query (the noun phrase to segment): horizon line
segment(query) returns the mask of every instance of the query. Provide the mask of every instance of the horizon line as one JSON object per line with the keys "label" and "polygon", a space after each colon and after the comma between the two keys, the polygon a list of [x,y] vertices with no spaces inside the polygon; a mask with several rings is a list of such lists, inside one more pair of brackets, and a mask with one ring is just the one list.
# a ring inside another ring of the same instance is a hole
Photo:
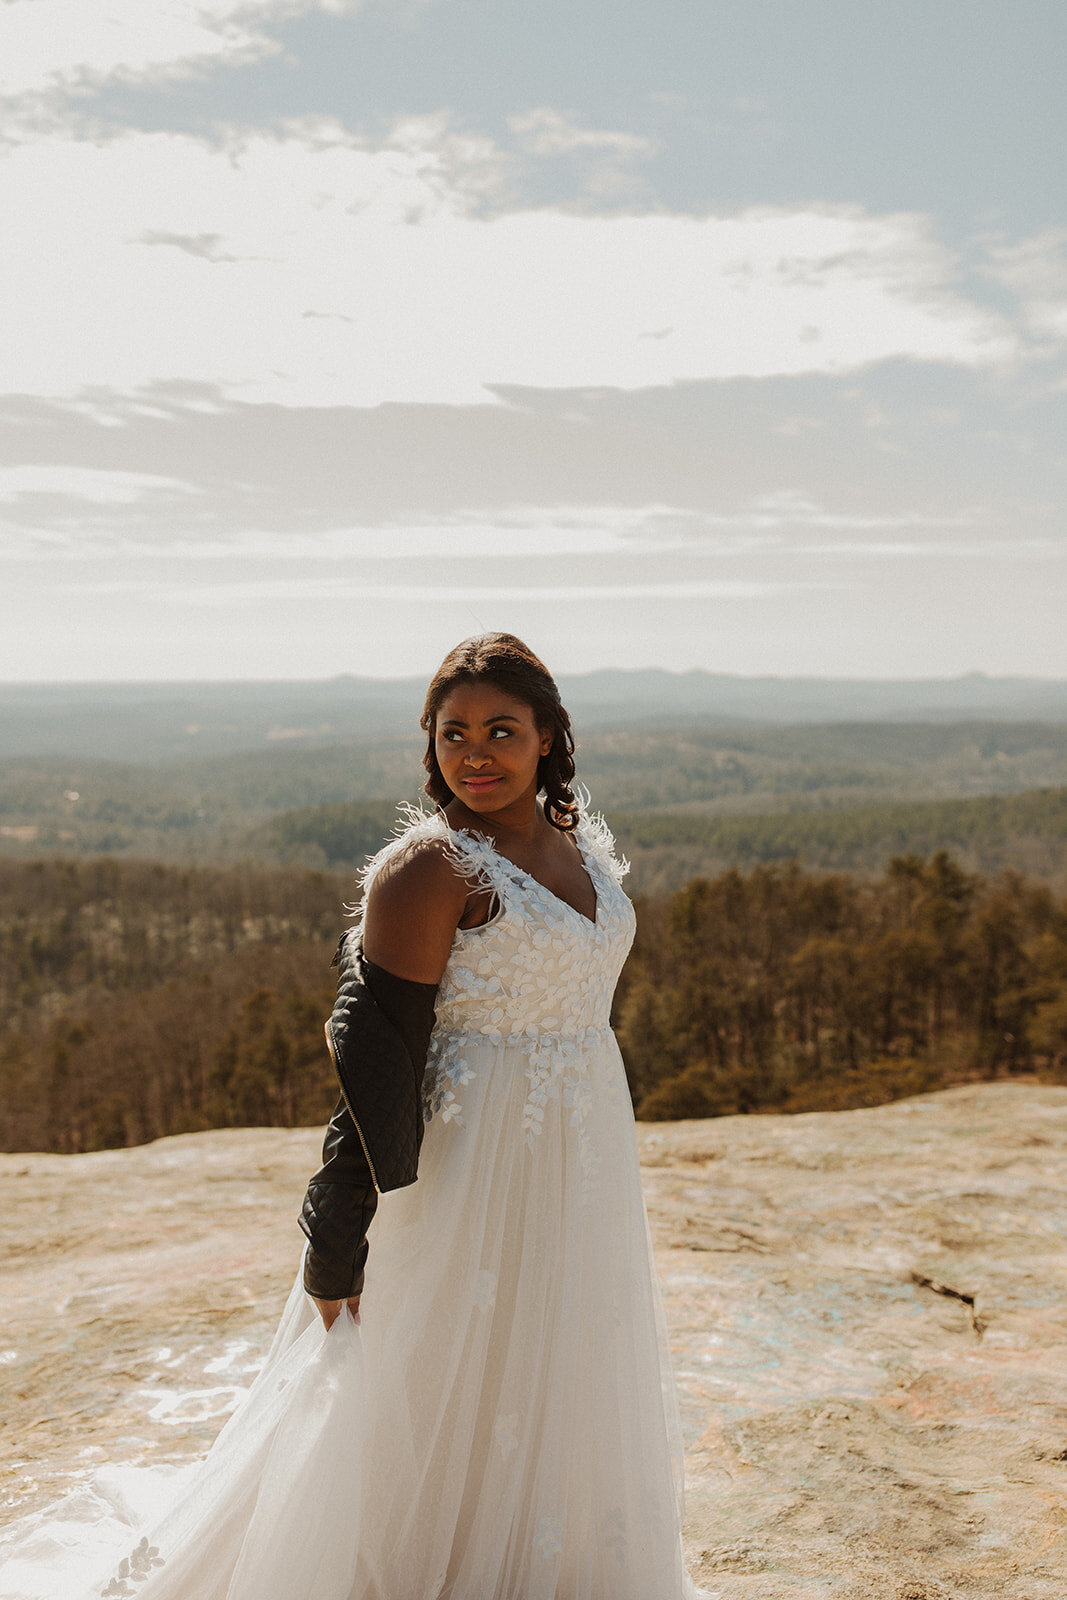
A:
{"label": "horizon line", "polygon": [[[1016,672],[991,673],[977,668],[951,674],[885,675],[805,673],[743,673],[702,667],[674,668],[652,665],[640,667],[601,666],[580,671],[562,671],[552,674],[558,680],[584,680],[607,675],[631,678],[656,674],[674,679],[701,677],[738,683],[750,683],[891,686],[956,685],[967,683],[1038,685],[1067,688],[1067,676]],[[282,685],[325,685],[349,683],[403,685],[426,682],[436,668],[429,671],[396,676],[345,672],[326,675],[245,677],[81,678],[41,679],[0,679],[0,691],[21,689],[211,687],[244,687]]]}

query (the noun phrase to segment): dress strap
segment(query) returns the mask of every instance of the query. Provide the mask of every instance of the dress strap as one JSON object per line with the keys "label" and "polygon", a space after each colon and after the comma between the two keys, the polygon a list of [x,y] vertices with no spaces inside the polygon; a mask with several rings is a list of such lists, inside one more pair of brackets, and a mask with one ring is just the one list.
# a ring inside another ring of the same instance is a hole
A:
{"label": "dress strap", "polygon": [[630,871],[630,863],[626,857],[619,854],[615,838],[602,813],[589,811],[586,805],[582,803],[576,833],[577,841],[585,853],[594,860],[605,873],[617,883],[621,883]]}

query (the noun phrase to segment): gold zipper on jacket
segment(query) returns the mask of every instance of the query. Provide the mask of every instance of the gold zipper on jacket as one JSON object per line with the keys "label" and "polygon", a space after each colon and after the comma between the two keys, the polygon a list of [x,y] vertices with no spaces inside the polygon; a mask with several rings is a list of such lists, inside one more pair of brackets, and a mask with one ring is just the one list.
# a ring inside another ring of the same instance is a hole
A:
{"label": "gold zipper on jacket", "polygon": [[337,1053],[331,1033],[331,1019],[327,1019],[324,1030],[330,1056],[337,1076],[341,1094],[357,1132],[376,1191],[382,1193],[368,1147],[358,1120],[348,1099],[339,1068]]}

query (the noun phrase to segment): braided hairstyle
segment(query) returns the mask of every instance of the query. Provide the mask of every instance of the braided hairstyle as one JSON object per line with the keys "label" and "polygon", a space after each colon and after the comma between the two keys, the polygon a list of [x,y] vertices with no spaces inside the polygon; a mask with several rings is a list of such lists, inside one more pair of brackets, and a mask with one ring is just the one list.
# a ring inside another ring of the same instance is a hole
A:
{"label": "braided hairstyle", "polygon": [[429,685],[420,724],[429,737],[423,763],[428,775],[423,791],[440,807],[455,798],[442,774],[435,754],[436,717],[446,696],[458,683],[487,682],[531,708],[538,728],[552,735],[550,750],[538,760],[537,789],[545,793],[544,812],[547,820],[562,832],[574,831],[579,821],[578,805],[570,784],[575,777],[574,742],[569,715],[561,703],[558,688],[547,668],[524,642],[512,634],[495,632],[467,638],[448,653]]}

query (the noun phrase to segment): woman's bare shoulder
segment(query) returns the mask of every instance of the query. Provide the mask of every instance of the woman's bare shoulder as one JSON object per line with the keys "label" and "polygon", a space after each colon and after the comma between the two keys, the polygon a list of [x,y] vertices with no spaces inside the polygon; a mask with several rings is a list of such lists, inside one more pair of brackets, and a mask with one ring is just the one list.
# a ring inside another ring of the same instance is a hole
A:
{"label": "woman's bare shoulder", "polygon": [[401,904],[408,899],[438,898],[449,901],[465,899],[467,888],[463,873],[446,839],[435,837],[421,837],[405,841],[382,862],[370,885],[369,895],[394,904]]}
{"label": "woman's bare shoulder", "polygon": [[410,840],[381,864],[368,888],[363,923],[363,948],[369,960],[397,975],[418,982],[439,982],[470,890],[444,839],[424,838]]}

